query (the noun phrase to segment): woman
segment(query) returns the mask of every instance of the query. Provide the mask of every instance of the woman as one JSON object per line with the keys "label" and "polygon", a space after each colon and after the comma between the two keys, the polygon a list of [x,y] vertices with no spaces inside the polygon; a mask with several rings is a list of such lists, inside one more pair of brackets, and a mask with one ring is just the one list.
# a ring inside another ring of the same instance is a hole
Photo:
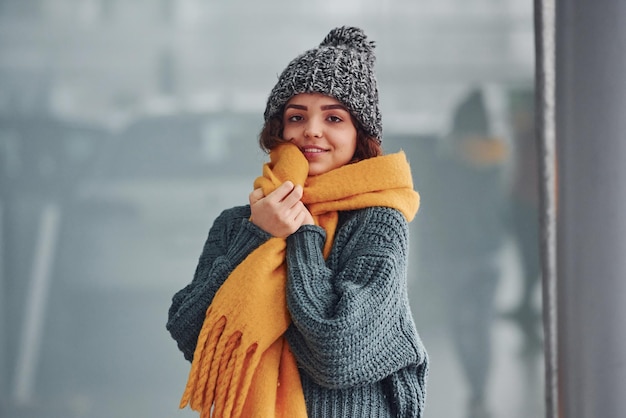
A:
{"label": "woman", "polygon": [[403,153],[382,156],[381,143],[382,129],[374,71],[374,45],[359,28],[343,27],[332,30],[318,47],[305,52],[288,65],[270,94],[265,112],[265,125],[260,137],[261,147],[271,154],[249,197],[249,205],[227,209],[214,221],[192,282],[173,297],[167,328],[192,366],[181,406],[189,404],[203,416],[234,417],[422,417],[428,361],[411,316],[406,287],[408,224],[418,209],[419,197],[413,188],[409,166]]}

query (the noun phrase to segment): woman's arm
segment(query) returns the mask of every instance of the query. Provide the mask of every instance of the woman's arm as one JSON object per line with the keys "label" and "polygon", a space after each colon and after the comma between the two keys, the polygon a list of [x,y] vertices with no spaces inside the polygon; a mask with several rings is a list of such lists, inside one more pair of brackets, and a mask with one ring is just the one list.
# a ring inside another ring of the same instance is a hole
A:
{"label": "woman's arm", "polygon": [[204,320],[206,311],[217,291],[237,265],[251,252],[266,241],[271,236],[247,220],[250,214],[248,207],[238,207],[223,212],[215,221],[209,232],[208,237],[203,248],[192,282],[174,295],[168,316],[167,328],[187,360],[192,361],[198,336]]}
{"label": "woman's arm", "polygon": [[418,337],[410,312],[406,290],[406,269],[408,246],[408,224],[398,211],[387,208],[369,208],[360,211],[339,231],[334,244],[339,252],[331,254],[327,263],[322,256],[324,234],[322,228],[306,226],[288,238],[287,256],[289,277],[287,292],[287,300],[293,323],[287,333],[290,345],[300,364],[318,384],[332,388],[340,388],[380,380],[395,371],[422,361],[425,354]]}

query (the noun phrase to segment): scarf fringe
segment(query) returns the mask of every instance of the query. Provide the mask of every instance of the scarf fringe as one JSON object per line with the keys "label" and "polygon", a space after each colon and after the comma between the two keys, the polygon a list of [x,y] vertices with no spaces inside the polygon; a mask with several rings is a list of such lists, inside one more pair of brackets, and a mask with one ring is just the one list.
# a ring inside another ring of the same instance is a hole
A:
{"label": "scarf fringe", "polygon": [[[217,293],[213,303],[207,310],[203,326],[199,334],[193,361],[186,386],[179,407],[184,408],[188,405],[194,410],[201,412],[201,418],[212,417],[240,417],[257,367],[265,350],[281,337],[288,326],[290,321],[286,308],[286,302],[279,295],[285,295],[285,266],[283,261],[286,242],[281,239],[273,238],[254,251],[236,268],[231,280],[227,280]],[[254,325],[260,317],[278,326],[274,333],[268,332],[259,336]],[[236,297],[223,298],[219,296],[226,293]],[[273,298],[276,304],[268,304],[264,302]],[[257,296],[253,301],[248,298],[249,293]],[[241,292],[242,288],[247,288],[247,292]]]}
{"label": "scarf fringe", "polygon": [[[213,328],[203,329],[200,334],[194,356],[202,360],[198,362],[193,362],[186,387],[179,406],[181,409],[189,405],[192,409],[201,413],[201,418],[210,417],[237,417],[241,415],[249,388],[255,371],[261,357],[258,351],[258,343],[246,341],[244,334],[241,330],[230,330],[227,317],[223,316],[214,322]],[[211,314],[214,312],[210,308],[207,312],[207,321],[212,321]]]}

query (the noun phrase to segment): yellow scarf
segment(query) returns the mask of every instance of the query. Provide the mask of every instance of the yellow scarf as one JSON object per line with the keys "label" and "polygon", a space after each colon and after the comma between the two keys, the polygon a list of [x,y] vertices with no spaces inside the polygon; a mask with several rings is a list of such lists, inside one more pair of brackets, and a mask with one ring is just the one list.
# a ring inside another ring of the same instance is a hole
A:
{"label": "yellow scarf", "polygon": [[[218,291],[208,309],[198,340],[186,388],[180,404],[181,409],[189,404],[193,410],[201,411],[201,417],[298,418],[307,416],[300,378],[295,359],[283,335],[291,321],[286,302],[286,286],[287,276],[285,262],[286,240],[273,237],[251,253],[233,271]],[[384,206],[399,209],[408,221],[412,220],[419,206],[419,195],[414,191],[409,165],[403,152],[369,159],[347,165],[318,176],[308,178],[308,163],[297,147],[291,144],[284,144],[272,151],[269,163],[264,165],[263,175],[255,180],[254,188],[262,187],[266,196],[287,179],[304,187],[303,201],[318,224],[325,229],[327,237],[324,249],[325,258],[330,252],[338,218],[338,211],[351,210],[374,206]]]}

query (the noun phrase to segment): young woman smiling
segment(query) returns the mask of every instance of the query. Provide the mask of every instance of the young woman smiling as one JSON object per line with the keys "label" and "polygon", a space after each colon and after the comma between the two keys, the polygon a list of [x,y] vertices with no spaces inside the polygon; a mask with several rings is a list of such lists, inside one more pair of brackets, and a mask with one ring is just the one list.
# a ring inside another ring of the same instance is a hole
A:
{"label": "young woman smiling", "polygon": [[173,296],[167,327],[184,355],[192,364],[181,407],[189,405],[204,417],[372,417],[423,417],[428,359],[412,319],[407,293],[408,224],[417,212],[420,197],[414,190],[409,166],[403,153],[381,155],[382,127],[374,67],[374,45],[359,28],[343,27],[332,30],[318,47],[305,52],[290,62],[268,97],[260,146],[271,155],[262,175],[255,180],[248,205],[227,209],[215,220],[205,244],[192,282]]}
{"label": "young woman smiling", "polygon": [[303,153],[309,164],[309,176],[315,176],[343,166],[352,160],[356,149],[356,128],[346,107],[334,98],[317,93],[303,93],[295,96],[286,104],[283,116],[284,123],[283,138],[297,146]]}

